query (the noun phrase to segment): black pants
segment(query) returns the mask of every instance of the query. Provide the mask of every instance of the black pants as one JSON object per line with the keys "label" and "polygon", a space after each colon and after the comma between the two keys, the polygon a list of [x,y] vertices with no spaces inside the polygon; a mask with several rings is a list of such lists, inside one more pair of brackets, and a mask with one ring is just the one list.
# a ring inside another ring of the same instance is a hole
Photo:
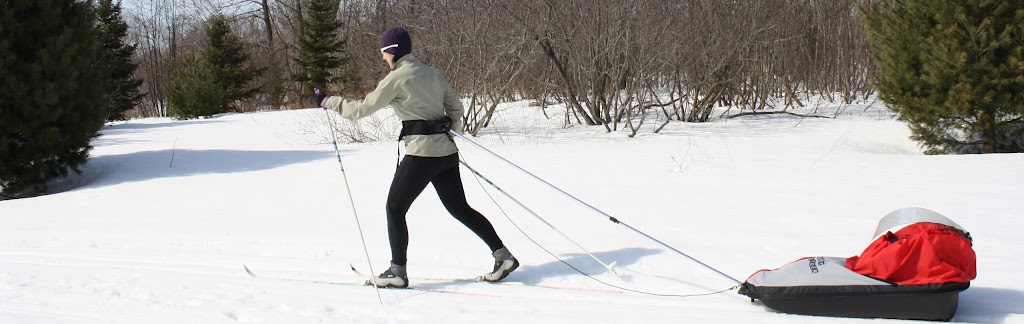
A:
{"label": "black pants", "polygon": [[389,238],[392,252],[392,262],[399,265],[405,265],[407,261],[407,251],[409,242],[406,215],[411,205],[424,189],[428,183],[432,183],[444,206],[451,215],[471,230],[487,244],[492,252],[503,247],[503,244],[489,221],[482,215],[468,205],[459,170],[458,153],[443,157],[431,157],[405,156],[398,167],[389,191],[386,206]]}

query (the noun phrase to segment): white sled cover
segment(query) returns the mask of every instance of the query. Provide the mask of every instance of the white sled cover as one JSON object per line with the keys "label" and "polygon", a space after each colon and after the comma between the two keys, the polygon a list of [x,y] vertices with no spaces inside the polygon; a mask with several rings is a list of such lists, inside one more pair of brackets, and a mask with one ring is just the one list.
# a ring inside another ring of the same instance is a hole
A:
{"label": "white sled cover", "polygon": [[838,257],[807,257],[790,263],[774,270],[762,270],[753,274],[746,282],[761,287],[822,286],[845,286],[878,285],[887,286],[891,284],[868,277],[852,271],[845,266],[846,258]]}

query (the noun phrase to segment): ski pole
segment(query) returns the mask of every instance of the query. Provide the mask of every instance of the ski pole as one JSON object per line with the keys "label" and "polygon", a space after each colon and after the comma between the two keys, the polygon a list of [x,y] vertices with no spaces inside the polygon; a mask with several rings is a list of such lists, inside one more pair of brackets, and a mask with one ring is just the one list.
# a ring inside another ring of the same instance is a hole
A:
{"label": "ski pole", "polygon": [[355,220],[357,227],[367,260],[369,268],[371,274],[370,279],[375,288],[378,299],[381,304],[383,303],[380,293],[380,289],[376,281],[376,277],[372,274],[376,273],[373,269],[364,235],[362,231],[360,222],[345,170],[342,161],[335,134],[333,121],[327,109],[323,107],[330,131],[332,143],[344,181],[345,187]]}
{"label": "ski pole", "polygon": [[564,233],[519,201],[513,197],[497,185],[467,164],[467,163],[460,159],[460,163],[477,176],[486,182],[529,213],[567,240],[575,245],[585,253],[612,273],[616,273],[614,269],[616,262],[612,262],[611,264],[607,264],[594,255],[581,245]]}
{"label": "ski pole", "polygon": [[497,154],[491,151],[482,145],[472,140],[460,132],[451,129],[452,133],[478,148],[504,162],[518,170],[564,195],[580,204],[605,217],[610,221],[614,223],[619,224],[680,255],[724,277],[729,279],[738,284],[743,283],[716,269],[663,242],[627,224],[587,203],[557,187]]}

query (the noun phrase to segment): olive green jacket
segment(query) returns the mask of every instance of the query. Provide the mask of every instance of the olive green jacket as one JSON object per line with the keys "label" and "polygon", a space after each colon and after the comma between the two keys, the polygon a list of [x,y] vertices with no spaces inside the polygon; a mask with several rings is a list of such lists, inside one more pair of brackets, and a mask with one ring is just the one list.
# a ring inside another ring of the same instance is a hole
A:
{"label": "olive green jacket", "polygon": [[[393,106],[395,115],[402,121],[413,120],[441,120],[448,116],[452,121],[452,129],[461,132],[463,125],[461,120],[464,113],[464,107],[452,87],[440,72],[423,63],[411,54],[407,54],[397,61],[389,74],[377,84],[377,88],[361,100],[349,100],[339,97],[331,97],[324,103],[324,107],[338,111],[342,117],[352,120],[364,118],[389,105]],[[449,134],[434,134],[432,135],[409,135],[404,137],[407,155],[430,157],[440,157],[459,152]]]}

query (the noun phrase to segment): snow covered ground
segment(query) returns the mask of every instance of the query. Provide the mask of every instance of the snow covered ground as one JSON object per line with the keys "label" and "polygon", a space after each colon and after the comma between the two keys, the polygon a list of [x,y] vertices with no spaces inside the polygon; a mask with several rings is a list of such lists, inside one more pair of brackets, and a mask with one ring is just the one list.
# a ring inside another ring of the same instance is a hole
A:
{"label": "snow covered ground", "polygon": [[[606,283],[652,293],[680,295],[703,294],[729,288],[735,283],[579,205],[459,138],[465,161],[606,263],[618,263],[613,274],[490,186],[482,185],[465,168],[462,173],[470,203],[488,217],[523,265],[500,285],[427,278],[472,278],[490,269],[492,261],[486,246],[446,213],[429,187],[409,212],[411,242],[409,268],[413,290],[380,290],[381,303],[372,287],[322,284],[316,281],[361,282],[348,265],[369,271],[342,173],[326,137],[321,109],[225,115],[199,121],[138,120],[106,126],[83,173],[54,186],[59,194],[0,202],[0,323],[522,323],[631,323],[722,322],[730,323],[859,322],[868,320],[798,316],[773,312],[732,291],[706,296],[662,297],[617,290],[578,273],[545,251]],[[972,231],[978,258],[978,277],[962,295],[955,322],[1024,323],[1024,284],[1017,275],[1024,256],[1019,230],[1024,227],[1021,197],[1024,172],[1023,154],[926,156],[908,138],[907,128],[876,106],[847,106],[835,120],[778,115],[749,117],[698,124],[673,123],[657,134],[651,133],[656,121],[648,121],[635,139],[594,127],[561,128],[562,112],[549,108],[552,119],[544,119],[537,108],[518,103],[503,106],[491,126],[474,140],[589,204],[741,281],[758,269],[777,267],[803,256],[852,256],[867,246],[878,219],[897,208],[917,206],[936,210]],[[395,141],[341,145],[341,156],[375,272],[383,270],[389,256],[383,207],[397,155]],[[261,275],[295,280],[251,278],[242,269],[244,263]]]}

